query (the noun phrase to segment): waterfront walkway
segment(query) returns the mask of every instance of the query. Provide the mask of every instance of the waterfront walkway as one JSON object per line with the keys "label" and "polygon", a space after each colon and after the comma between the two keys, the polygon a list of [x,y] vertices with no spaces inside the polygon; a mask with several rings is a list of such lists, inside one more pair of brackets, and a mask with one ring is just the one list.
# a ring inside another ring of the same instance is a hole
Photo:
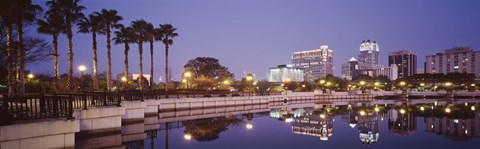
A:
{"label": "waterfront walkway", "polygon": [[[420,102],[433,100],[441,102],[460,101],[455,97],[466,97],[470,99],[480,97],[480,93],[444,94],[439,93],[413,94],[397,94],[395,100],[389,99],[379,99],[379,97],[392,96],[384,93],[359,94],[339,93],[316,95],[312,92],[288,93],[284,94],[265,96],[244,96],[212,97],[208,96],[196,97],[158,98],[161,96],[153,94],[111,93],[105,93],[90,94],[60,95],[31,97],[2,100],[10,106],[3,105],[3,110],[11,113],[13,118],[10,124],[5,126],[0,126],[0,146],[7,148],[28,148],[33,146],[19,146],[26,143],[31,142],[41,143],[46,142],[59,142],[55,144],[32,144],[48,148],[73,147],[76,134],[92,134],[116,131],[120,128],[124,131],[131,131],[125,126],[141,124],[145,127],[142,131],[159,129],[161,123],[180,121],[203,118],[223,116],[227,114],[241,114],[265,112],[273,108],[285,107],[290,108],[308,107],[314,104],[318,106],[335,104],[342,105],[369,103],[384,103],[395,104],[399,101],[412,99],[407,97],[423,97],[423,100],[412,100]],[[126,141],[145,137],[133,135],[125,138]],[[44,141],[50,139],[54,140],[62,138],[63,142],[53,141]],[[430,96],[443,98],[428,99]]]}

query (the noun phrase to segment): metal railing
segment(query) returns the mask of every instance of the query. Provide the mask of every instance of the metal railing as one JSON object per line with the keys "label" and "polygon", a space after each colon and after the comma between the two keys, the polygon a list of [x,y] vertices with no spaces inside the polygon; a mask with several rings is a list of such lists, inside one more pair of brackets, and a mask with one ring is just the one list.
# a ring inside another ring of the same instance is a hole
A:
{"label": "metal railing", "polygon": [[[165,93],[158,91],[142,91],[134,90],[132,91],[102,92],[90,92],[67,94],[61,94],[45,95],[41,94],[20,96],[16,95],[11,97],[4,95],[0,97],[0,124],[13,122],[19,120],[25,120],[51,118],[73,118],[73,109],[87,109],[92,107],[109,106],[111,107],[116,106],[121,106],[121,101],[143,101],[147,99],[156,100],[165,99]],[[274,92],[257,92],[253,93],[243,92],[213,91],[204,91],[202,92],[169,92],[168,94],[169,98],[197,98],[224,97],[247,96],[259,96],[278,95],[282,93]]]}
{"label": "metal railing", "polygon": [[47,118],[73,118],[72,100],[68,100],[72,97],[69,95],[28,95],[24,96],[13,96],[9,97],[5,95],[2,100],[2,106],[1,123],[10,123],[19,120],[44,119]]}

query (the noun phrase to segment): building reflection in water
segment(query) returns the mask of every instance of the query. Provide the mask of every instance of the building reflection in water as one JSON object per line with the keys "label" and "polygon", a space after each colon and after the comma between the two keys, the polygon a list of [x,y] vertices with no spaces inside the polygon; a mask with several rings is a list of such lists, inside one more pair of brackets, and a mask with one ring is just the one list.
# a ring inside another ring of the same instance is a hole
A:
{"label": "building reflection in water", "polygon": [[359,138],[362,143],[366,144],[370,144],[378,142],[379,136],[379,128],[378,117],[377,112],[370,112],[360,111],[359,114],[358,118],[358,122]]}
{"label": "building reflection in water", "polygon": [[297,117],[301,117],[304,115],[305,111],[303,108],[294,109],[289,111],[285,106],[284,108],[282,108],[272,109],[269,114],[271,118],[274,118],[280,120],[280,121],[291,122],[293,121],[293,118]]}
{"label": "building reflection in water", "polygon": [[[451,113],[453,115],[448,115],[441,117],[436,117],[434,116],[425,118],[426,127],[426,131],[432,133],[439,135],[444,135],[448,139],[459,141],[468,141],[476,137],[480,137],[480,112],[470,112],[474,114],[460,113],[455,113],[455,111]],[[465,116],[469,114],[471,116]]]}
{"label": "building reflection in water", "polygon": [[326,141],[330,137],[333,135],[333,124],[334,120],[332,119],[335,117],[327,115],[327,112],[323,112],[313,111],[313,109],[307,109],[303,115],[304,116],[294,117],[292,121],[292,133],[310,136],[320,137],[320,140]]}
{"label": "building reflection in water", "polygon": [[388,126],[389,132],[398,135],[403,135],[405,136],[414,134],[416,130],[416,121],[415,116],[413,112],[409,112],[408,110],[400,109],[401,110],[406,111],[404,112],[400,112],[399,110],[395,109],[390,109],[388,112],[389,118],[388,122]]}

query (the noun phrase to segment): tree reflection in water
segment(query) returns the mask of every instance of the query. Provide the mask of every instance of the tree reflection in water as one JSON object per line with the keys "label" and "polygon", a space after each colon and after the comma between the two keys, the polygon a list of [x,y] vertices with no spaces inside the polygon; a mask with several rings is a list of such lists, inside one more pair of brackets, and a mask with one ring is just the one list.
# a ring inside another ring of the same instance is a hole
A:
{"label": "tree reflection in water", "polygon": [[246,123],[240,118],[239,118],[232,116],[226,116],[224,117],[211,118],[203,119],[186,121],[182,122],[184,127],[185,127],[184,134],[188,134],[192,136],[195,140],[202,142],[212,141],[218,139],[220,133],[228,130],[228,128],[227,127],[231,125],[236,127],[240,125]]}

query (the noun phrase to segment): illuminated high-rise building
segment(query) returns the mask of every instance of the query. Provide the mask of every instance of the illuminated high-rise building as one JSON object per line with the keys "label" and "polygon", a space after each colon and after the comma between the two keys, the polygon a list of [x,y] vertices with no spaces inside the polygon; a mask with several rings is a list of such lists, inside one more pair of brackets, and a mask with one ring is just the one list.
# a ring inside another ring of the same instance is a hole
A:
{"label": "illuminated high-rise building", "polygon": [[398,77],[401,78],[405,78],[412,75],[416,74],[416,69],[417,69],[416,65],[417,61],[417,56],[415,51],[411,50],[397,50],[399,51],[390,52],[389,54],[388,63],[390,67],[393,64],[397,66],[398,68]]}
{"label": "illuminated high-rise building", "polygon": [[376,68],[379,64],[380,58],[379,60],[380,53],[380,49],[378,43],[376,43],[376,41],[365,40],[361,42],[361,43],[358,56],[358,62],[366,65],[369,66],[369,69],[376,69]]}
{"label": "illuminated high-rise building", "polygon": [[269,81],[272,82],[290,82],[288,81],[300,82],[304,81],[304,71],[301,69],[293,68],[292,65],[279,65],[276,67],[270,68]]}
{"label": "illuminated high-rise building", "polygon": [[476,78],[480,78],[480,51],[475,51],[469,47],[455,47],[450,49],[446,49],[444,53],[438,53],[434,55],[430,55],[426,56],[425,65],[425,72],[430,74],[441,73],[445,74],[458,72],[461,73],[470,73],[475,74]]}
{"label": "illuminated high-rise building", "polygon": [[321,45],[319,49],[308,50],[302,51],[294,52],[292,56],[292,60],[293,66],[294,68],[303,69],[305,74],[305,80],[311,82],[315,80],[326,76],[330,74],[334,75],[333,74],[333,50],[328,47],[328,45]]}

